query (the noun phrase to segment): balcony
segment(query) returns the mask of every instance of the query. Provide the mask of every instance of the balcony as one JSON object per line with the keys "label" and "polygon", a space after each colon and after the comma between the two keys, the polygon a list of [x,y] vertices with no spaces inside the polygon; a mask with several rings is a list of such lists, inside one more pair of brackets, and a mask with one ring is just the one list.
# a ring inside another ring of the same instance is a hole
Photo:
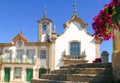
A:
{"label": "balcony", "polygon": [[12,59],[8,58],[1,58],[0,61],[3,63],[23,63],[28,64],[26,63],[31,64],[35,64],[36,63],[36,59],[23,59],[11,58]]}
{"label": "balcony", "polygon": [[89,62],[88,61],[87,59],[86,61],[86,55],[82,55],[74,57],[69,55],[64,55],[63,61],[64,63],[64,65],[68,65],[81,64]]}

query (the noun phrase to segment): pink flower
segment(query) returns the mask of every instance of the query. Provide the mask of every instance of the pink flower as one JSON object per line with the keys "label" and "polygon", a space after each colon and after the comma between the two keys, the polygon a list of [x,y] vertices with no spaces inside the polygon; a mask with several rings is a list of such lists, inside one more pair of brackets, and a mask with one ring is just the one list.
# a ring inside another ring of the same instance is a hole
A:
{"label": "pink flower", "polygon": [[112,24],[112,19],[109,19],[107,22],[109,25]]}
{"label": "pink flower", "polygon": [[110,18],[110,14],[107,12],[105,15],[105,20],[108,20]]}
{"label": "pink flower", "polygon": [[100,14],[103,14],[104,12],[104,10],[100,10]]}
{"label": "pink flower", "polygon": [[99,14],[93,18],[94,22],[92,24],[93,30],[95,31],[94,36],[95,34],[95,38],[101,38],[105,40],[109,40],[110,38],[114,38],[112,33],[111,29],[119,29],[120,25],[119,27],[116,23],[115,25],[117,26],[113,27],[112,24],[113,24],[112,15],[115,10],[114,9],[115,6],[120,6],[120,0],[117,0],[117,4],[115,1],[116,0],[110,0],[112,1],[108,4],[105,4],[104,9],[105,10],[100,10]]}
{"label": "pink flower", "polygon": [[120,6],[120,0],[118,0],[117,5],[118,6]]}
{"label": "pink flower", "polygon": [[104,7],[110,7],[110,4],[105,4]]}

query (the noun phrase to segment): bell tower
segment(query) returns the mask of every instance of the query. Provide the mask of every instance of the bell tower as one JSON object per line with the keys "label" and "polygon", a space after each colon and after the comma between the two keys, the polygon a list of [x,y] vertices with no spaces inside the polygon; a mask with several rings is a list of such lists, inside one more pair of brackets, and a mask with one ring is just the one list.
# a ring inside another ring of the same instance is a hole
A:
{"label": "bell tower", "polygon": [[46,15],[46,6],[44,6],[44,14],[43,18],[38,21],[38,42],[49,42],[50,40],[52,28],[52,20],[47,18]]}

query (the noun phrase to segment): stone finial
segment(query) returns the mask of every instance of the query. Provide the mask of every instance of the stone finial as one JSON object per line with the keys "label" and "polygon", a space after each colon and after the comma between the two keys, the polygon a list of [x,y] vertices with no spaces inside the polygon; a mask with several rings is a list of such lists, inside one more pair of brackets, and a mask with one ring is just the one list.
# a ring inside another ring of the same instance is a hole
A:
{"label": "stone finial", "polygon": [[108,63],[108,59],[109,53],[107,51],[103,51],[101,55],[101,62],[104,63]]}
{"label": "stone finial", "polygon": [[53,29],[53,33],[56,33],[56,26],[54,24]]}
{"label": "stone finial", "polygon": [[20,31],[20,34],[23,34],[22,28]]}
{"label": "stone finial", "polygon": [[83,54],[86,55],[86,53],[85,48]]}
{"label": "stone finial", "polygon": [[12,46],[14,46],[14,42],[13,41],[11,42]]}

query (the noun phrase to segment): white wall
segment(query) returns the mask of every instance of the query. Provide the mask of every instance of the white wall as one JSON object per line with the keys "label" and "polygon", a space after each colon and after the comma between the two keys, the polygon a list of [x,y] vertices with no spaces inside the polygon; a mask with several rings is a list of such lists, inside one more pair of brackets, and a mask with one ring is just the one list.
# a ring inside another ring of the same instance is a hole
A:
{"label": "white wall", "polygon": [[90,61],[88,62],[92,62],[95,58],[95,54],[96,56],[95,51],[95,45],[93,40],[94,38],[86,33],[85,31],[86,30],[80,27],[82,26],[78,23],[74,21],[75,22],[71,22],[69,28],[66,29],[65,32],[56,39],[56,45],[55,49],[56,47],[55,56],[55,69],[57,69],[61,66],[63,65],[62,58],[63,60],[63,54],[64,50],[66,51],[66,55],[69,55],[70,51],[69,53],[69,42],[73,41],[73,40],[81,42],[81,46],[80,48],[81,52],[80,50],[81,53],[85,51],[84,50],[86,51],[86,55],[87,55],[86,59]]}

